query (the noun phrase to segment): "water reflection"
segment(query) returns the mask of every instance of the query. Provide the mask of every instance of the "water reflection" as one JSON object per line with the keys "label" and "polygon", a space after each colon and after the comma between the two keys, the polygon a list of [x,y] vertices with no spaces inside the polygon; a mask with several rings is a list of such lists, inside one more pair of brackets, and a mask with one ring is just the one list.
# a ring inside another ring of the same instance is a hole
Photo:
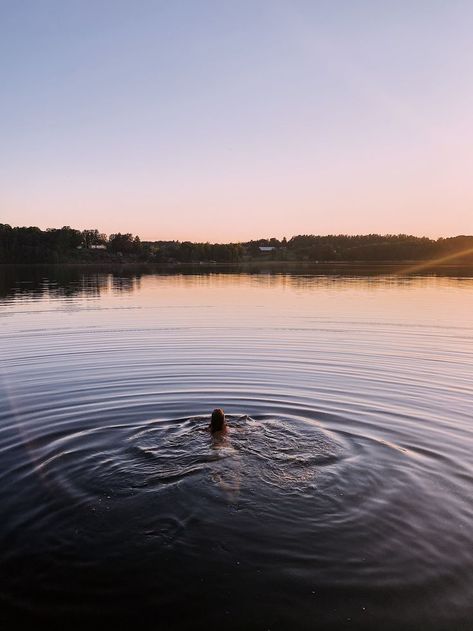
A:
{"label": "water reflection", "polygon": [[[87,624],[98,619],[136,625],[136,614],[168,629],[207,628],[358,629],[467,629],[472,618],[473,562],[470,528],[473,518],[473,435],[471,421],[473,346],[473,277],[467,272],[401,276],[385,270],[337,272],[204,270],[107,269],[58,267],[3,269],[0,339],[0,507],[0,573],[2,614],[15,626],[19,612],[31,625],[33,613],[43,622],[53,617],[65,625],[78,616]],[[218,405],[229,414],[230,432],[219,443],[206,432],[209,412]]]}
{"label": "water reflection", "polygon": [[79,296],[92,298],[98,297],[104,292],[132,292],[139,288],[142,274],[138,271],[122,269],[112,270],[105,268],[66,266],[6,266],[0,266],[0,298],[20,298],[40,299],[47,296],[54,298]]}
{"label": "water reflection", "polygon": [[415,277],[417,287],[421,278],[425,286],[431,282],[431,278],[450,278],[469,286],[473,283],[473,269],[466,267],[447,267],[425,270],[414,270],[408,275],[402,273],[403,266],[351,266],[319,265],[311,270],[294,266],[277,267],[273,266],[269,269],[262,265],[206,268],[202,266],[174,269],[157,268],[145,265],[139,266],[60,266],[23,266],[3,265],[0,269],[0,298],[13,299],[33,299],[80,296],[86,298],[98,297],[105,293],[132,293],[140,289],[143,277],[172,276],[175,284],[194,286],[208,284],[210,277],[213,284],[240,283],[243,276],[262,287],[329,287],[336,281],[338,290],[356,281],[367,287],[390,284],[397,286],[410,284]]}

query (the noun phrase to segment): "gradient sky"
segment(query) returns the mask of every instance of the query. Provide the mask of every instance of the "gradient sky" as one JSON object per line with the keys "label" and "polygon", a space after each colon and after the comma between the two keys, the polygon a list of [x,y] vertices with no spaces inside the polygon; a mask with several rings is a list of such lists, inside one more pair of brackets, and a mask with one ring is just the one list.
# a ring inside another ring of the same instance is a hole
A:
{"label": "gradient sky", "polygon": [[441,236],[473,233],[473,2],[469,0],[323,0],[199,0],[0,0],[0,222],[18,225],[96,227],[105,232],[130,231],[148,239],[233,240],[307,233],[408,233]]}

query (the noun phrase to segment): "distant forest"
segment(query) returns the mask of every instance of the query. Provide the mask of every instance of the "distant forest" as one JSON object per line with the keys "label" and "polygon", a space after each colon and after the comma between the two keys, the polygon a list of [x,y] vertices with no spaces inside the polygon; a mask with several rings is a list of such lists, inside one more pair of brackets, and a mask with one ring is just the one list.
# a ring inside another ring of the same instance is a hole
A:
{"label": "distant forest", "polygon": [[128,233],[118,233],[107,236],[94,229],[80,231],[67,226],[57,229],[42,230],[36,227],[12,227],[6,224],[0,224],[0,263],[68,263],[133,261],[165,264],[182,263],[235,263],[256,260],[260,261],[357,262],[383,262],[436,260],[457,263],[473,263],[473,236],[461,236],[433,239],[402,234],[392,235],[300,235],[280,240],[273,238],[254,240],[242,243],[213,244],[184,241],[141,241],[139,237]]}

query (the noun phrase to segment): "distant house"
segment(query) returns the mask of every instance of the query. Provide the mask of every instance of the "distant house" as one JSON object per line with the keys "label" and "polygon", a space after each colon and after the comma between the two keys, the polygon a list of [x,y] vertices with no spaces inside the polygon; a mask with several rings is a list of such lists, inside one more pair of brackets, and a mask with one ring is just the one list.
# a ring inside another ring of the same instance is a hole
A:
{"label": "distant house", "polygon": [[273,246],[259,246],[260,253],[261,252],[270,252],[275,250],[276,248]]}
{"label": "distant house", "polygon": [[103,244],[93,244],[89,246],[88,247],[83,245],[78,245],[76,249],[80,249],[78,250],[85,249],[102,250],[106,250],[107,248],[107,246]]}

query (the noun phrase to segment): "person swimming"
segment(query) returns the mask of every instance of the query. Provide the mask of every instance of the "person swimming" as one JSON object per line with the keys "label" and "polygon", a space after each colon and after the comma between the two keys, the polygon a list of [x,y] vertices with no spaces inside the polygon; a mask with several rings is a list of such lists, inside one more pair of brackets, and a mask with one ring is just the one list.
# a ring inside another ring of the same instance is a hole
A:
{"label": "person swimming", "polygon": [[212,434],[218,432],[225,431],[226,429],[225,413],[221,408],[217,408],[213,410],[211,417],[210,425],[209,429]]}

